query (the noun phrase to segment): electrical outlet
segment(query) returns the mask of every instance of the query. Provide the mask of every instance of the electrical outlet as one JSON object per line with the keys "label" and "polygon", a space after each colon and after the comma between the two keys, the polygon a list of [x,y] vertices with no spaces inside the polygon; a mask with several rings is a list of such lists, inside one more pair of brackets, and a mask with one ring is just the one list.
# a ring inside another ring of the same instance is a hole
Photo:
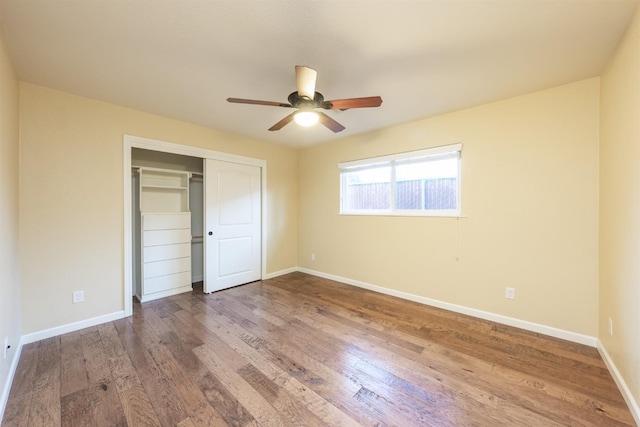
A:
{"label": "electrical outlet", "polygon": [[507,299],[511,299],[511,300],[515,299],[515,290],[514,288],[506,287],[505,292],[505,298]]}
{"label": "electrical outlet", "polygon": [[3,349],[4,359],[7,359],[8,355],[8,352],[10,348],[9,342],[9,338],[7,335],[4,340],[4,341]]}
{"label": "electrical outlet", "polygon": [[608,332],[610,336],[613,336],[613,320],[610,318],[608,318]]}
{"label": "electrical outlet", "polygon": [[311,260],[314,261],[315,261],[316,257],[315,253],[312,253],[311,256]]}
{"label": "electrical outlet", "polygon": [[81,291],[74,291],[72,294],[72,301],[74,304],[84,302],[84,291],[80,290]]}

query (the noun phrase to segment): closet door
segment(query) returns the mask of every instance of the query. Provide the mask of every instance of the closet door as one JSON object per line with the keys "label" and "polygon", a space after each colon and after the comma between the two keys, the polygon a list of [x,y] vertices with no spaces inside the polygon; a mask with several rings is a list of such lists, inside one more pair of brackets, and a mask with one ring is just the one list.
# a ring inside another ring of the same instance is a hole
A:
{"label": "closet door", "polygon": [[261,279],[261,171],[259,167],[220,161],[205,158],[205,263],[204,293],[208,293]]}

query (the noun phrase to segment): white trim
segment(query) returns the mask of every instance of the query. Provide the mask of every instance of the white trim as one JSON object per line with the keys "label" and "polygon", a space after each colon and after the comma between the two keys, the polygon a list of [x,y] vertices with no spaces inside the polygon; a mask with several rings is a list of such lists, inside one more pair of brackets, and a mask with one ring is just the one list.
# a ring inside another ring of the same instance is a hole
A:
{"label": "white trim", "polygon": [[126,135],[123,146],[123,156],[124,172],[123,189],[124,221],[123,225],[124,229],[123,266],[123,285],[124,289],[123,292],[124,298],[123,305],[125,316],[130,316],[133,312],[133,246],[132,240],[133,236],[132,227],[133,229],[132,218],[132,193],[131,162],[132,144],[127,142]]}
{"label": "white trim", "polygon": [[126,317],[124,310],[91,318],[55,327],[32,333],[22,336],[21,341],[22,344],[27,344],[64,334],[120,319]]}
{"label": "white trim", "polygon": [[52,328],[24,335],[20,338],[17,349],[10,367],[9,374],[3,387],[2,394],[0,397],[0,423],[3,419],[10,391],[21,354],[24,345],[45,339],[105,323],[124,318],[126,313],[123,311],[116,312]]}
{"label": "white trim", "polygon": [[604,346],[599,339],[597,342],[597,348],[623,397],[628,406],[631,413],[635,420],[636,424],[640,426],[640,407],[634,398],[631,391],[627,385],[612,359]]}
{"label": "white trim", "polygon": [[342,162],[338,163],[339,169],[348,169],[360,166],[372,166],[396,160],[405,160],[411,158],[420,158],[458,152],[458,153],[462,151],[463,143],[458,143],[449,145],[429,148],[414,151],[398,153],[388,155]]}
{"label": "white trim", "polygon": [[136,297],[141,303],[159,299],[188,292],[192,292],[193,290],[192,284],[185,286],[168,290],[157,292],[144,296]]}
{"label": "white trim", "polygon": [[133,272],[132,245],[131,196],[131,148],[138,148],[202,158],[206,158],[259,167],[261,168],[261,242],[261,278],[266,278],[267,252],[267,235],[266,231],[267,217],[267,160],[248,157],[202,148],[124,134],[124,144],[123,156],[124,198],[124,276],[123,280],[124,294],[124,314],[129,317],[132,313],[133,283],[132,276]]}
{"label": "white trim", "polygon": [[185,145],[147,138],[124,134],[124,141],[133,147],[176,154],[202,158],[207,158],[262,167],[266,166],[266,160],[227,153],[193,146]]}
{"label": "white trim", "polygon": [[19,341],[17,348],[14,354],[14,357],[10,366],[8,374],[0,396],[0,424],[3,419],[11,388],[20,358],[23,345],[23,341],[22,337]]}
{"label": "white trim", "polygon": [[523,320],[445,302],[399,291],[367,283],[321,272],[304,268],[299,268],[298,271],[370,290],[435,307],[503,324],[565,340],[594,347],[596,347],[597,342],[597,338]]}
{"label": "white trim", "polygon": [[450,218],[458,219],[461,218],[466,218],[466,216],[460,214],[454,210],[450,211],[446,210],[354,210],[350,211],[338,212],[339,215],[352,216],[363,216],[394,217],[398,216],[411,217]]}
{"label": "white trim", "polygon": [[300,271],[302,270],[297,267],[293,267],[293,268],[286,269],[270,273],[267,273],[263,280],[271,279],[277,277],[287,274]]}

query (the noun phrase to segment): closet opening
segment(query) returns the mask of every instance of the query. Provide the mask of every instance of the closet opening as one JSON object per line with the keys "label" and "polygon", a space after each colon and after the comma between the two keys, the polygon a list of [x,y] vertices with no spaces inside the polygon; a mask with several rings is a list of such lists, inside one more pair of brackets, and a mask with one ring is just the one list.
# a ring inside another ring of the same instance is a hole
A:
{"label": "closet opening", "polygon": [[202,290],[204,256],[203,243],[203,159],[195,157],[138,148],[132,148],[131,154],[132,256],[132,295],[139,303],[184,292],[192,291],[194,284]]}

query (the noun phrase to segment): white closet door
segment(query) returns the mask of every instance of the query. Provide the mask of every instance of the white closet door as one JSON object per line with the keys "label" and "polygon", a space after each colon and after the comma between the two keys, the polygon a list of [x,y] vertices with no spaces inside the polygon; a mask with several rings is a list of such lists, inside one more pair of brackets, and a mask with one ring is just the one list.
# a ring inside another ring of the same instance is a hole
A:
{"label": "white closet door", "polygon": [[261,171],[259,167],[220,161],[205,158],[205,264],[204,292],[208,293],[261,279]]}

